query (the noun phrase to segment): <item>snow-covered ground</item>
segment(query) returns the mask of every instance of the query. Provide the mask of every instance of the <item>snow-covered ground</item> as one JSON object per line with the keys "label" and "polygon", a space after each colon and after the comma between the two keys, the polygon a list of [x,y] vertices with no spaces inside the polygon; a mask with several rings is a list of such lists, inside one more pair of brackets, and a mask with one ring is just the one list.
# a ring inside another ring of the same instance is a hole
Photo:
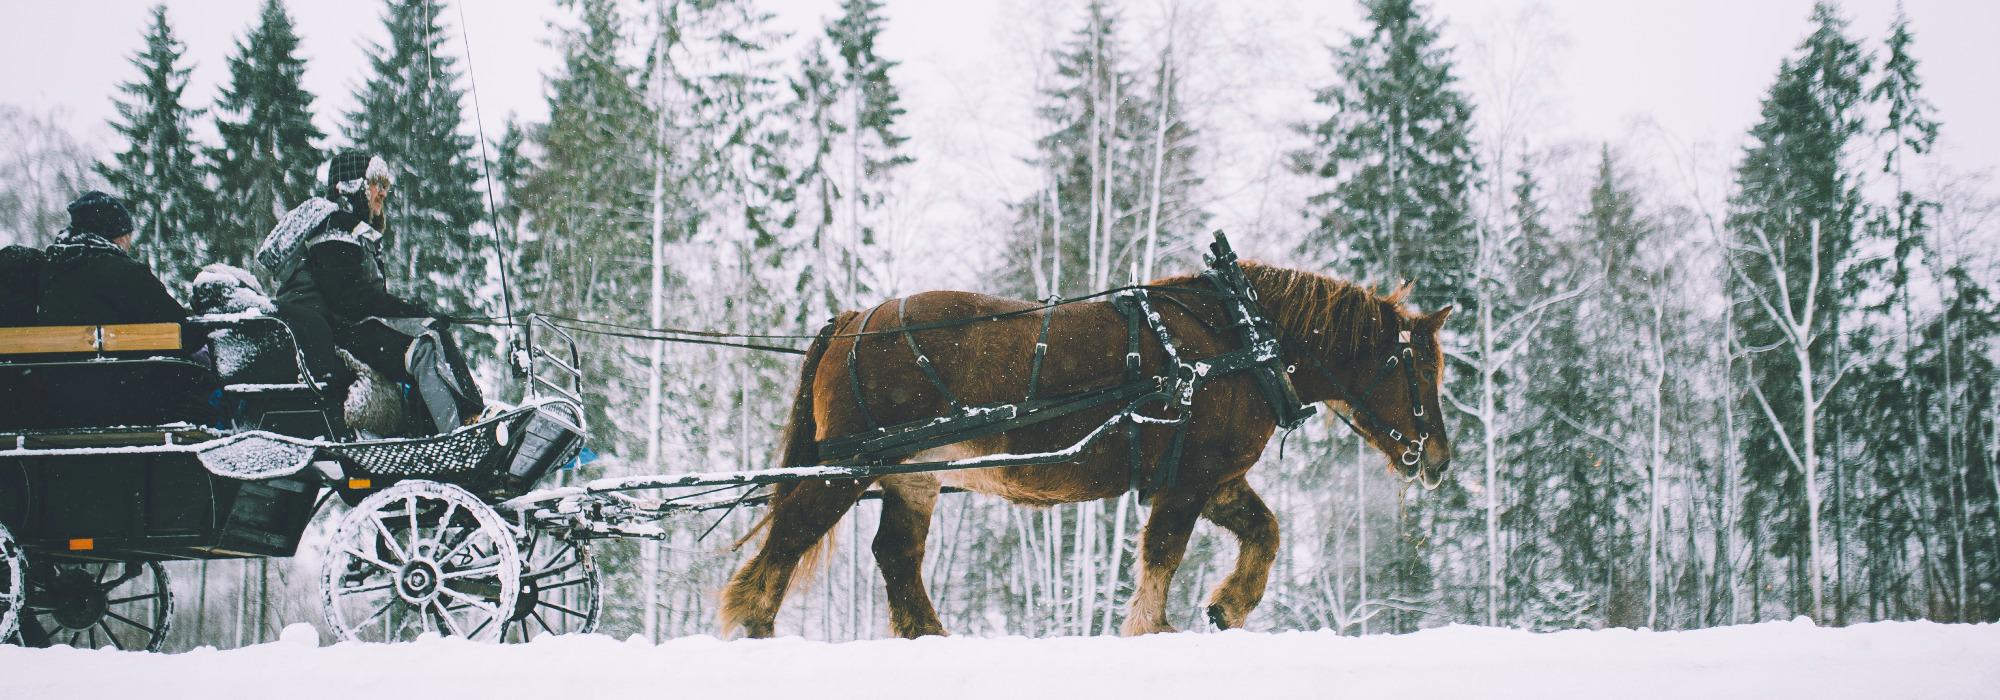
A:
{"label": "snow-covered ground", "polygon": [[311,627],[294,625],[281,642],[230,651],[203,649],[178,655],[0,647],[0,698],[126,697],[445,698],[890,698],[1035,700],[1077,697],[1215,698],[1340,697],[1527,697],[1824,698],[1843,697],[2000,698],[2000,626],[1883,622],[1841,629],[1819,628],[1802,621],[1669,633],[1621,630],[1534,634],[1490,628],[1450,627],[1401,636],[1343,637],[1324,632],[1181,634],[1133,638],[986,639],[942,638],[828,644],[797,639],[725,642],[702,636],[655,645],[596,636],[549,638],[518,646],[484,645],[453,639],[428,639],[409,645],[316,645]]}

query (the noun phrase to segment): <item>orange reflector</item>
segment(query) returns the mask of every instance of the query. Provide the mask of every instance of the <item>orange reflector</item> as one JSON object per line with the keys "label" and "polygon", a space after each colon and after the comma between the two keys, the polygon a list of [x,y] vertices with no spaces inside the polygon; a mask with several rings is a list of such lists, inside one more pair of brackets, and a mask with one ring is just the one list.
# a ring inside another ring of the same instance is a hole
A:
{"label": "orange reflector", "polygon": [[94,538],[76,538],[68,540],[68,549],[72,551],[85,551],[94,549]]}
{"label": "orange reflector", "polygon": [[354,490],[371,489],[371,480],[362,478],[350,478],[348,481],[348,487]]}

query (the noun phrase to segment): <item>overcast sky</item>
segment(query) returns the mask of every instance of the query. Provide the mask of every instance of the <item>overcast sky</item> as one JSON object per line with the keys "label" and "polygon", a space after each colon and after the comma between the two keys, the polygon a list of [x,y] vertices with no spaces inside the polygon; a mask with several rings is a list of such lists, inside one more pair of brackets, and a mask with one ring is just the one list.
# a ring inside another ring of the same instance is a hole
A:
{"label": "overcast sky", "polygon": [[[1538,139],[1586,142],[1631,140],[1641,119],[1677,143],[1710,143],[1719,166],[1732,159],[1781,60],[1805,37],[1812,0],[1431,0],[1477,100],[1489,100],[1479,76],[1500,45],[1555,36],[1540,107],[1525,127]],[[1036,187],[1035,173],[1019,164],[1037,130],[1030,114],[1038,53],[1080,22],[1080,4],[1017,0],[885,0],[890,22],[880,50],[904,63],[895,75],[911,111],[906,121],[921,161],[912,174],[924,212],[917,225],[939,230],[992,225],[1000,204]],[[1296,203],[1254,185],[1293,146],[1284,126],[1312,116],[1309,91],[1331,80],[1325,48],[1358,24],[1358,12],[1350,2],[1182,0],[1203,36],[1180,40],[1211,58],[1190,70],[1191,94],[1207,93],[1217,104],[1192,115],[1210,136],[1219,225],[1263,227],[1295,215]],[[0,64],[8,67],[0,100],[37,110],[61,109],[78,134],[105,147],[115,84],[137,74],[126,60],[140,45],[150,2],[135,0],[0,1]],[[1959,168],[1993,168],[2000,159],[2000,90],[1995,90],[2000,61],[1991,47],[1993,29],[2000,26],[2000,3],[1992,0],[1907,0],[1927,93],[1944,122],[1943,160]],[[468,39],[487,136],[495,137],[508,113],[535,120],[546,114],[542,78],[557,64],[549,23],[569,21],[553,0],[483,0],[449,8],[452,54],[463,54]],[[364,46],[382,40],[379,1],[289,2],[303,38],[307,88],[321,100],[321,126],[331,133],[365,73]],[[255,20],[260,0],[169,0],[169,15],[194,64],[190,99],[206,107],[226,75],[226,57]],[[781,27],[807,37],[837,8],[838,0],[765,0]],[[1844,2],[1855,35],[1877,48],[1895,8],[1894,0]],[[1130,34],[1143,46],[1158,45],[1164,0],[1124,1]],[[1539,11],[1537,37],[1521,30],[1519,17]]]}

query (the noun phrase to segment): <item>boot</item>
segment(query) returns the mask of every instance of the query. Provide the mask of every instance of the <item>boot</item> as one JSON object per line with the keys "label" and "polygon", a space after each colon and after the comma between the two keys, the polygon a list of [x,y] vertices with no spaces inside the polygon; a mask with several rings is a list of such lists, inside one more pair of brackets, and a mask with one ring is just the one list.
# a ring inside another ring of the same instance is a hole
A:
{"label": "boot", "polygon": [[435,331],[426,331],[411,344],[406,360],[406,368],[414,379],[421,402],[428,412],[438,434],[444,434],[478,417],[484,406],[480,393],[450,341]]}

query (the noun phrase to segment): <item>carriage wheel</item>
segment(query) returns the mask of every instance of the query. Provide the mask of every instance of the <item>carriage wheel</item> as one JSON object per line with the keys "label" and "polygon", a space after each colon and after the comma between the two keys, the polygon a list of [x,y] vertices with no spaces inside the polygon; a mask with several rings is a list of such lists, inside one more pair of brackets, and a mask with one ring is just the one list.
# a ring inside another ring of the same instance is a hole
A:
{"label": "carriage wheel", "polygon": [[587,543],[562,538],[535,529],[529,532],[519,595],[512,614],[506,622],[501,637],[502,642],[525,642],[542,635],[587,634],[596,629],[601,609],[600,578]]}
{"label": "carriage wheel", "polygon": [[159,651],[171,626],[172,600],[166,571],[156,562],[92,562],[37,565],[27,570],[19,619],[18,639],[27,646],[44,647],[60,644],[78,648],[113,648],[121,650]]}
{"label": "carriage wheel", "polygon": [[11,640],[18,629],[25,588],[25,554],[4,525],[0,525],[0,641]]}
{"label": "carriage wheel", "polygon": [[409,641],[427,632],[484,640],[497,640],[518,603],[523,564],[513,531],[495,510],[460,487],[426,481],[406,481],[367,497],[343,518],[323,563],[323,611],[329,627],[344,640],[379,642]]}

